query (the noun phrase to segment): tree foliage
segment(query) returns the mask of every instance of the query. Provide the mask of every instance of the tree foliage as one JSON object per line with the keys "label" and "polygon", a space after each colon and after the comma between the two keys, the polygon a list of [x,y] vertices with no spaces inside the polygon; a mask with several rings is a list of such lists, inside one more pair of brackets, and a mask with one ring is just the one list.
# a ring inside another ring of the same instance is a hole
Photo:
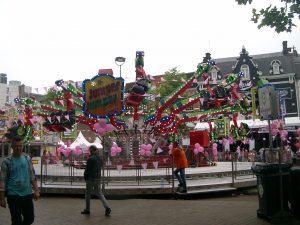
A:
{"label": "tree foliage", "polygon": [[53,89],[51,87],[43,97],[42,101],[40,102],[47,102],[55,100],[56,96],[57,97]]}
{"label": "tree foliage", "polygon": [[176,67],[174,67],[165,72],[163,77],[164,81],[160,84],[157,90],[158,93],[157,94],[159,93],[161,97],[165,97],[169,95],[175,91],[178,87],[182,85],[183,80],[181,79],[186,79],[186,75],[178,70]]}
{"label": "tree foliage", "polygon": [[[300,0],[280,0],[280,6],[270,4],[267,8],[258,10],[254,8],[252,10],[252,16],[251,21],[258,24],[259,29],[265,26],[269,27],[274,28],[277,33],[286,32],[291,32],[292,28],[296,26],[293,22],[295,18],[300,19]],[[253,0],[235,0],[240,5],[244,5],[251,4]]]}

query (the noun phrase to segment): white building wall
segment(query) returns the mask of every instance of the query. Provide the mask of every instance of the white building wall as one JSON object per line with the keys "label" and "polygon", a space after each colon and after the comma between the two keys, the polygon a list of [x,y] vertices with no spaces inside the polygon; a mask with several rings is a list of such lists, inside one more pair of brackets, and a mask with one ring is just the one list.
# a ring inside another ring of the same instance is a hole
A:
{"label": "white building wall", "polygon": [[14,100],[19,94],[19,85],[21,85],[21,82],[17,83],[15,82],[11,82],[10,80],[8,87],[9,90],[8,95],[8,103],[14,105]]}
{"label": "white building wall", "polygon": [[0,83],[0,108],[4,107],[6,102],[7,94],[7,84],[4,83]]}
{"label": "white building wall", "polygon": [[[8,83],[9,84],[1,83],[0,84],[0,108],[5,106],[6,103],[13,105],[15,104],[14,101],[15,98],[20,95],[19,90],[19,86],[22,84],[20,83],[22,82],[13,80]],[[28,86],[25,86],[25,92],[30,94],[31,92],[32,94],[32,87]]]}
{"label": "white building wall", "polygon": [[296,83],[295,87],[296,85],[296,94],[298,113],[299,116],[298,116],[300,119],[300,80],[297,80],[295,81]]}
{"label": "white building wall", "polygon": [[25,92],[28,93],[32,93],[32,87],[28,86],[25,86]]}

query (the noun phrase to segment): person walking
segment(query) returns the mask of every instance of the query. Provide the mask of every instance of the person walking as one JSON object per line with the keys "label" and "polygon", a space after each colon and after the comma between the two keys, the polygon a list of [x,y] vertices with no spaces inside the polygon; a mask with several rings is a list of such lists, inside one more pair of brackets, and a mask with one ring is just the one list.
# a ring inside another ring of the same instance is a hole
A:
{"label": "person walking", "polygon": [[189,167],[188,166],[186,155],[183,148],[179,147],[178,141],[173,143],[173,148],[172,153],[176,167],[175,171],[174,169],[174,174],[176,177],[179,183],[179,187],[180,193],[187,193],[186,177],[185,172],[185,168]]}
{"label": "person walking", "polygon": [[[1,165],[0,180],[0,206],[6,208],[6,203],[5,194],[6,196],[8,205],[10,210],[12,225],[31,225],[34,221],[34,210],[33,199],[36,200],[40,197],[40,192],[36,180],[33,166],[30,157],[23,153],[23,141],[21,137],[15,135],[11,141],[12,155],[4,159]],[[31,191],[33,186],[33,192]]]}
{"label": "person walking", "polygon": [[84,178],[86,182],[86,186],[85,195],[86,206],[84,210],[80,213],[83,214],[89,215],[90,213],[90,204],[91,194],[93,190],[102,203],[102,204],[105,209],[105,216],[110,216],[111,210],[104,195],[100,186],[101,184],[101,169],[103,165],[103,163],[101,159],[97,153],[97,147],[93,145],[89,147],[90,155],[89,159],[87,160],[87,164],[86,168],[84,172]]}

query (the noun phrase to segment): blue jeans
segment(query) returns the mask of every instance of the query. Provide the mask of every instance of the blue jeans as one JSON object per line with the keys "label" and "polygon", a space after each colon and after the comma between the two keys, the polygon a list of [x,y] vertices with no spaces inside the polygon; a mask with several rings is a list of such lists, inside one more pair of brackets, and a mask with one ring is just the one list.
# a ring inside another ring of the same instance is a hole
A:
{"label": "blue jeans", "polygon": [[33,204],[32,195],[25,196],[9,195],[8,194],[7,199],[8,205],[10,210],[12,225],[31,225],[34,221],[34,208]]}
{"label": "blue jeans", "polygon": [[179,183],[183,190],[187,190],[186,183],[185,168],[180,168],[182,169],[177,168],[176,170],[175,168],[174,174],[178,180]]}

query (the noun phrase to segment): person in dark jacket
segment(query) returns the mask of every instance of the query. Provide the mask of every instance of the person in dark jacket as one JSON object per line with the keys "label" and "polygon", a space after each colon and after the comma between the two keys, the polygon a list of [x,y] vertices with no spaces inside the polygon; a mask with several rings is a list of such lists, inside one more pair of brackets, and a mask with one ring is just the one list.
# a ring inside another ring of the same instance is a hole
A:
{"label": "person in dark jacket", "polygon": [[85,209],[80,213],[83,214],[89,215],[90,213],[90,203],[91,193],[93,189],[95,193],[102,203],[102,204],[105,209],[105,216],[109,216],[111,212],[111,208],[109,207],[104,195],[100,186],[101,184],[101,168],[103,165],[103,163],[101,159],[97,153],[97,147],[93,145],[89,147],[90,154],[90,158],[87,160],[87,164],[86,168],[84,172],[84,178],[86,182],[86,186],[85,195],[86,205]]}

